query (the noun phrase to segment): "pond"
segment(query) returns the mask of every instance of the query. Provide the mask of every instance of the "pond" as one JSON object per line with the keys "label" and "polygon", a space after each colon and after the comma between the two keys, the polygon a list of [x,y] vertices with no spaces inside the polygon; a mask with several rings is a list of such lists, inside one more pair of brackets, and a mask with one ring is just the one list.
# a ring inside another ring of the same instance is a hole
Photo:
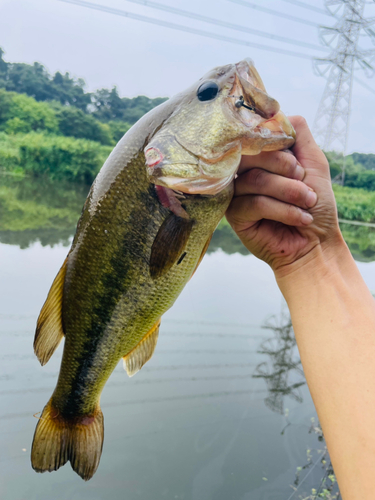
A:
{"label": "pond", "polygon": [[[5,500],[98,500],[107,499],[146,500],[173,499],[190,500],[296,500],[318,488],[329,464],[313,405],[302,371],[287,310],[270,268],[245,250],[228,227],[215,233],[210,248],[194,278],[190,281],[170,311],[164,315],[155,355],[134,378],[129,380],[120,362],[104,389],[101,404],[105,420],[105,438],[101,463],[94,478],[85,484],[67,465],[55,473],[37,474],[31,469],[29,455],[36,419],[32,416],[41,411],[52,393],[57,378],[62,351],[62,345],[44,368],[39,365],[32,348],[36,319],[54,277],[66,255],[85,196],[85,189],[45,181],[17,180],[10,178],[5,180],[0,189],[0,434],[0,499]],[[375,236],[373,229],[346,227],[344,232],[358,262],[358,266],[370,289],[375,290]]]}

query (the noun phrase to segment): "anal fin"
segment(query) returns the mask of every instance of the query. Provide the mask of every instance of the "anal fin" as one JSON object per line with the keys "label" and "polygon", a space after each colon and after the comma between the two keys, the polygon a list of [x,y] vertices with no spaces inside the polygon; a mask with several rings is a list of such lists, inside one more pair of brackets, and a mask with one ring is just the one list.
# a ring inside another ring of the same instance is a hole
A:
{"label": "anal fin", "polygon": [[160,318],[150,330],[137,345],[137,346],[125,356],[123,358],[124,368],[130,378],[137,373],[142,367],[152,356],[156,347],[161,320]]}
{"label": "anal fin", "polygon": [[50,289],[46,300],[42,308],[38,318],[34,342],[34,351],[42,366],[46,364],[58,346],[64,335],[62,320],[62,303],[64,284],[66,272],[67,260],[66,258]]}

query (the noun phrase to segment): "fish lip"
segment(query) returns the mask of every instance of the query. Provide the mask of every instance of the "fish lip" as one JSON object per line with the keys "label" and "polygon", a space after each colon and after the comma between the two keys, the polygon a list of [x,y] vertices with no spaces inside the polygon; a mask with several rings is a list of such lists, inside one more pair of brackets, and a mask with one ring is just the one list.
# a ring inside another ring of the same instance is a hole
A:
{"label": "fish lip", "polygon": [[[281,111],[277,102],[269,96],[270,100],[277,104],[273,112],[264,113],[255,104],[253,97],[247,92],[240,79],[247,81],[248,83],[268,96],[264,85],[259,75],[251,58],[246,58],[234,65],[236,77],[232,88],[231,93],[236,92],[237,88],[241,89],[241,93],[247,101],[255,110],[254,112],[242,107],[236,110],[233,101],[231,108],[236,117],[246,128],[251,130],[253,139],[261,139],[270,140],[273,142],[277,142],[285,139],[286,147],[290,147],[294,144],[296,137],[295,131],[289,121]],[[275,130],[275,122],[279,125],[279,130]],[[271,126],[270,130],[267,125]]]}

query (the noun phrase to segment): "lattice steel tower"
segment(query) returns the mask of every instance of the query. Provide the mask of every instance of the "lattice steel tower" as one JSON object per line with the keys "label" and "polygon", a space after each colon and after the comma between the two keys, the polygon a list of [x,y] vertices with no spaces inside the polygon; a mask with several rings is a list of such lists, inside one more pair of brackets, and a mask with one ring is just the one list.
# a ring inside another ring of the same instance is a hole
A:
{"label": "lattice steel tower", "polygon": [[367,0],[325,0],[326,9],[337,20],[333,27],[320,26],[320,39],[324,45],[331,47],[332,51],[327,58],[314,58],[314,69],[318,75],[326,77],[327,82],[314,123],[314,134],[317,141],[325,151],[336,151],[345,154],[347,146],[354,70],[358,67],[365,71],[368,78],[374,74],[374,69],[372,62],[374,55],[374,49],[364,50],[357,47],[361,35],[367,35],[375,45],[375,33],[370,26],[375,23],[375,19],[364,19],[364,11]]}

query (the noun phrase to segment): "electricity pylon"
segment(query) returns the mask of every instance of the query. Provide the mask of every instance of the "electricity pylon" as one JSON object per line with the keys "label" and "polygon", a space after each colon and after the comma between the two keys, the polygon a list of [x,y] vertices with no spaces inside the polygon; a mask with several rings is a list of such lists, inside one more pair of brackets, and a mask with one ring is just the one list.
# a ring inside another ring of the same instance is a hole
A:
{"label": "electricity pylon", "polygon": [[[314,134],[317,141],[325,151],[336,151],[343,154],[344,159],[347,147],[354,70],[358,68],[362,69],[368,77],[373,76],[375,69],[372,63],[375,55],[375,49],[366,50],[359,47],[358,43],[361,35],[366,35],[375,46],[375,32],[371,27],[375,22],[375,18],[368,19],[364,18],[364,11],[367,0],[325,0],[326,9],[336,20],[334,27],[320,26],[320,41],[332,49],[328,57],[314,59],[314,69],[317,74],[326,78],[327,82],[316,116],[314,124]],[[343,166],[340,182],[344,183],[345,169],[345,160]]]}

